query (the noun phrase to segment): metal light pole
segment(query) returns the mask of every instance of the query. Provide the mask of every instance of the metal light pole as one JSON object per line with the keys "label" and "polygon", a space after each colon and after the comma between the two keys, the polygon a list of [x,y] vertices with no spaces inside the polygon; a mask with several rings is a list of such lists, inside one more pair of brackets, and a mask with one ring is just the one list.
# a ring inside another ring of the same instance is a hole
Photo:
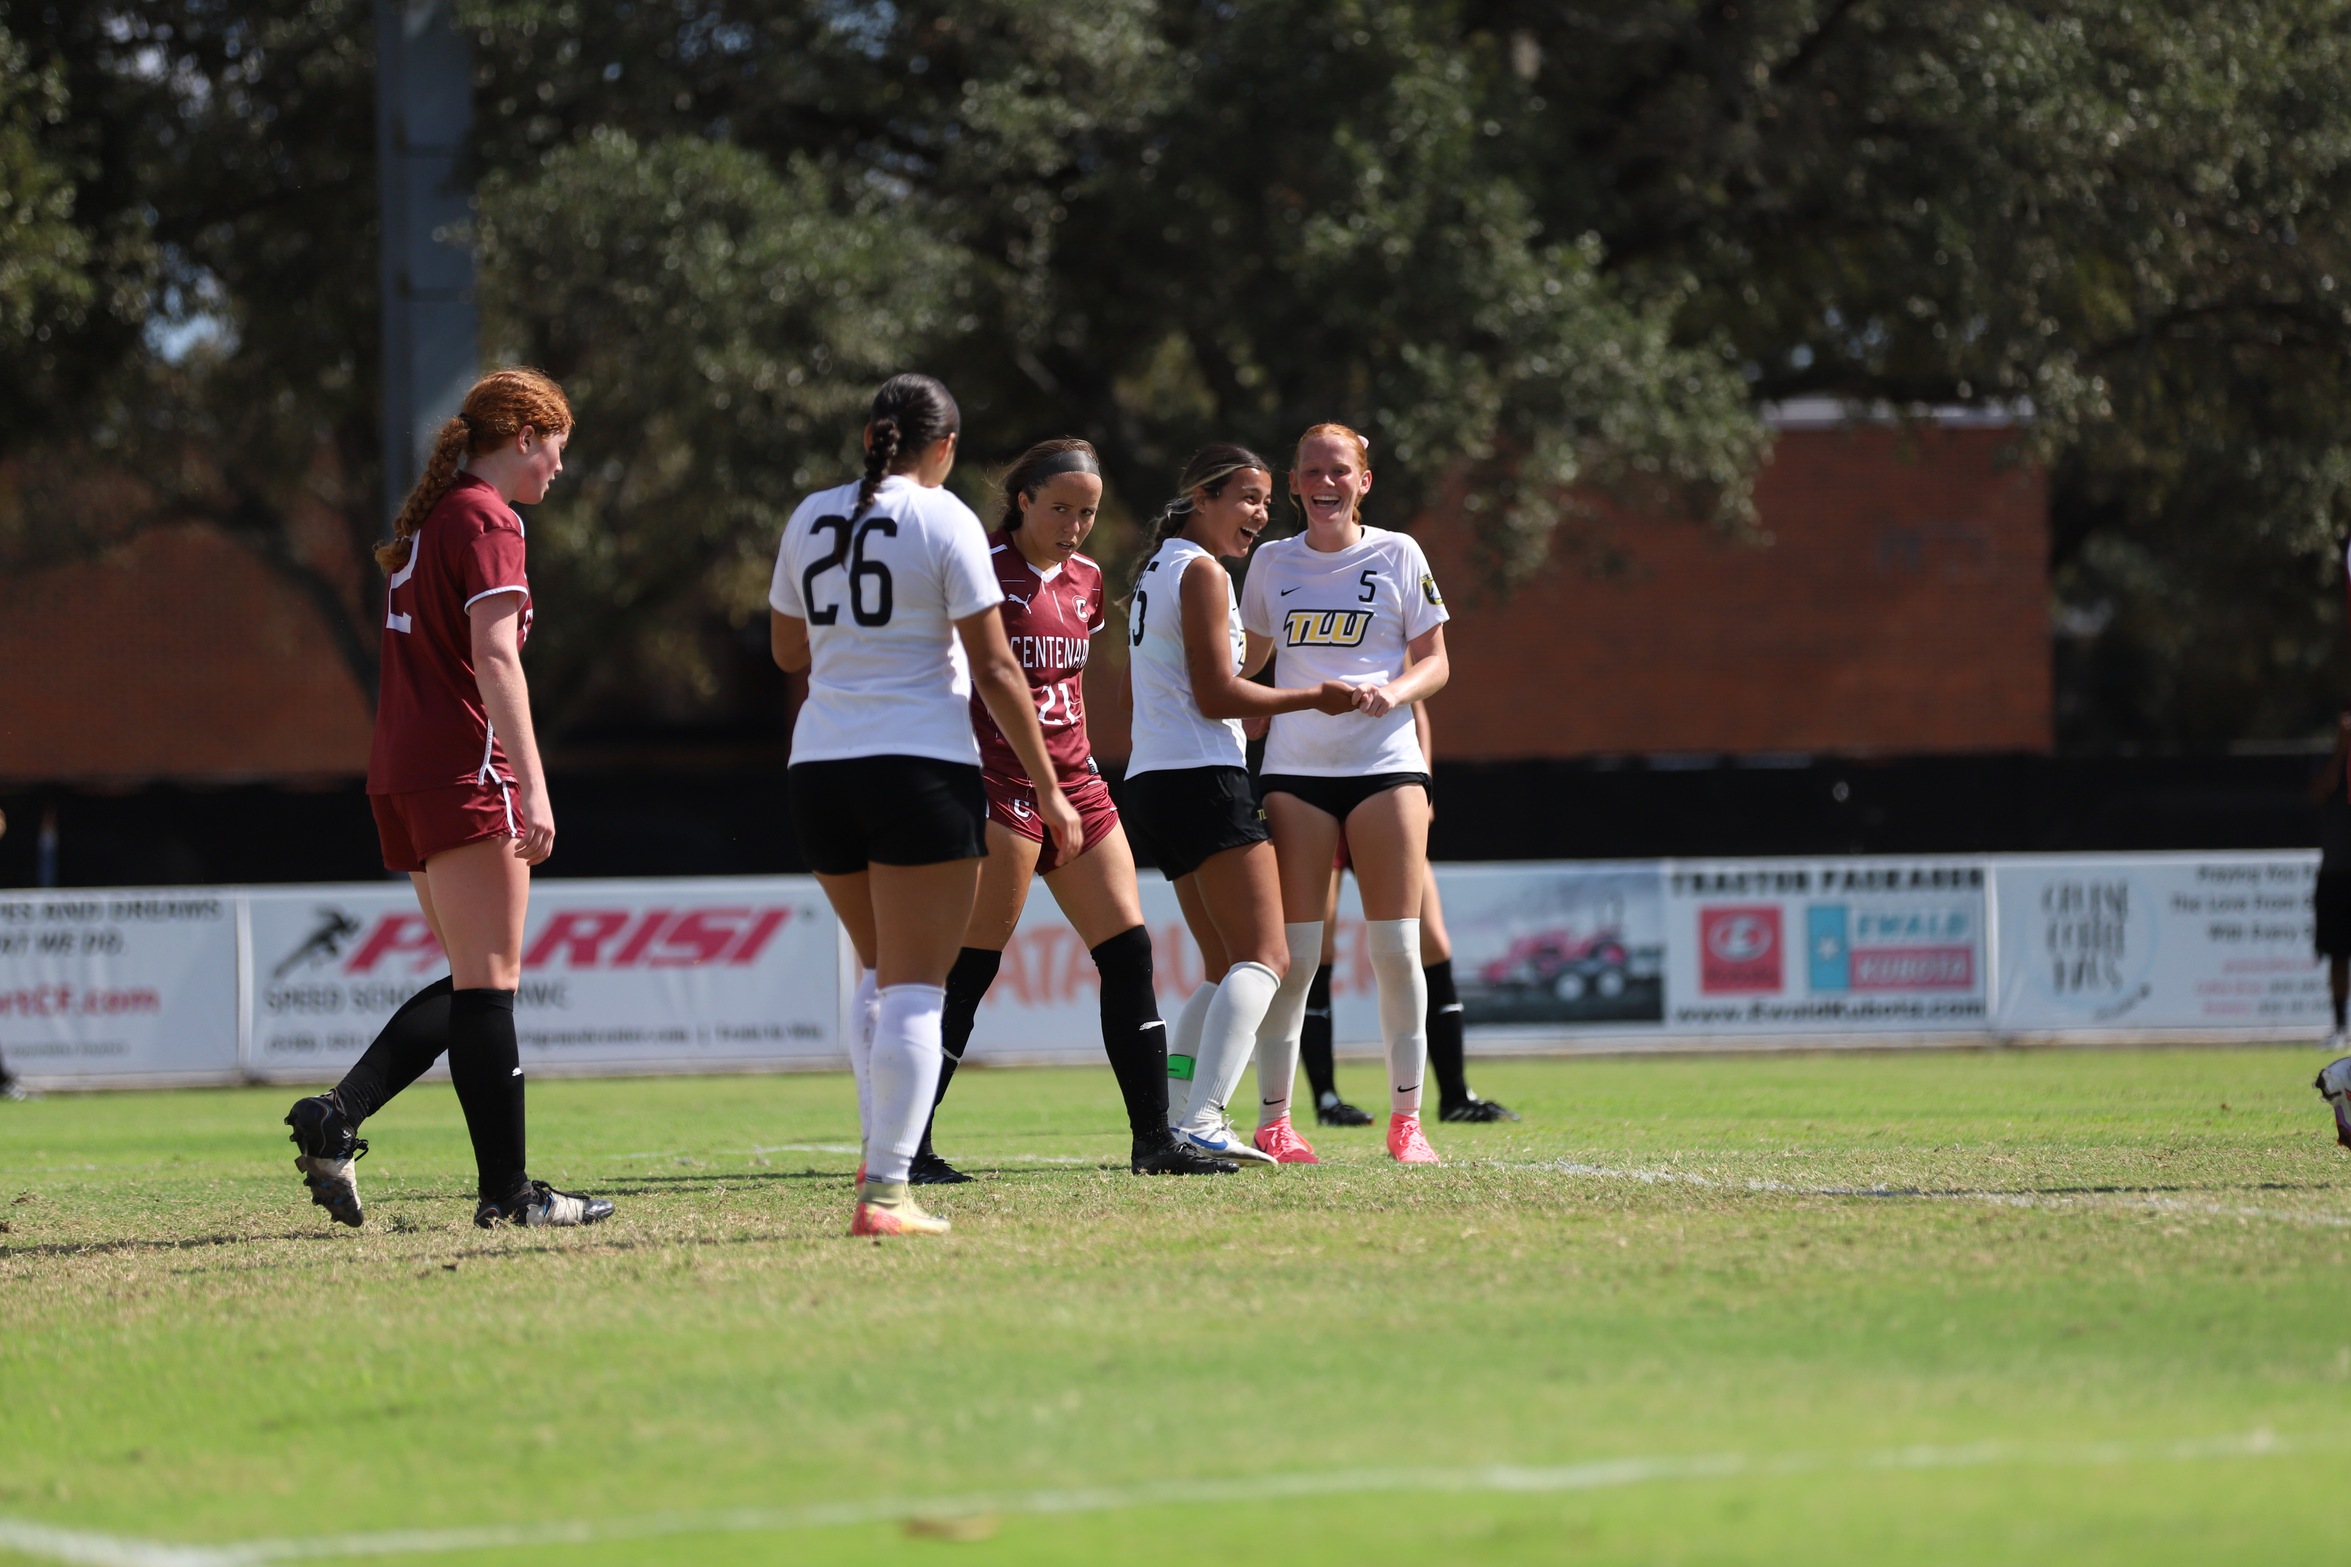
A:
{"label": "metal light pole", "polygon": [[386,521],[396,513],[420,471],[434,430],[457,410],[479,367],[473,254],[461,235],[472,217],[466,155],[472,110],[470,45],[455,27],[448,0],[374,0],[379,69],[377,118],[381,230],[380,273],[383,335],[384,499]]}

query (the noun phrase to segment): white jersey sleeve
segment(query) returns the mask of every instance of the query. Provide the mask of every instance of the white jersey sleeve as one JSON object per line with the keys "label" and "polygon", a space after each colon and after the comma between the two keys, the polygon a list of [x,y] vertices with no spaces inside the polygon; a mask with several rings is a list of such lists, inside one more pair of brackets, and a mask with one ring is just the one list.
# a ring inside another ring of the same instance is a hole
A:
{"label": "white jersey sleeve", "polygon": [[[1358,543],[1338,552],[1315,551],[1301,535],[1262,545],[1251,563],[1243,604],[1244,625],[1275,642],[1274,682],[1284,688],[1310,687],[1334,679],[1357,687],[1387,685],[1407,669],[1409,644],[1450,618],[1421,548],[1409,535],[1366,526]],[[1427,770],[1408,705],[1377,719],[1360,711],[1334,715],[1310,711],[1280,714],[1273,719],[1263,765],[1265,775],[1358,776]]]}
{"label": "white jersey sleeve", "polygon": [[856,517],[856,484],[813,494],[795,510],[780,545],[768,602],[778,612],[807,622],[811,649],[808,696],[794,724],[793,763],[876,755],[910,755],[978,765],[979,755],[969,717],[970,671],[953,624],[1002,601],[981,522],[957,497],[897,475],[885,480],[871,507]]}
{"label": "white jersey sleeve", "polygon": [[[1197,562],[1214,559],[1202,547],[1177,537],[1164,542],[1145,565],[1129,607],[1130,674],[1133,714],[1127,775],[1214,766],[1245,767],[1246,743],[1240,721],[1211,719],[1201,713],[1193,692],[1185,643],[1179,584]],[[1236,673],[1244,662],[1241,617],[1228,576],[1225,581],[1229,654]]]}

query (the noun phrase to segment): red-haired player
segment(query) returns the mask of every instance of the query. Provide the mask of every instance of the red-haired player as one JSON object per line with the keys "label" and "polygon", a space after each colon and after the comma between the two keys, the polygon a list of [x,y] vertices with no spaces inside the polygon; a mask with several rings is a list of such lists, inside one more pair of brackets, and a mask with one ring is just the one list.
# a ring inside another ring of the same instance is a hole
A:
{"label": "red-haired player", "polygon": [[561,467],[573,415],[559,386],[537,371],[507,368],[481,379],[438,433],[430,458],[377,558],[389,575],[379,698],[367,783],[387,869],[410,873],[424,917],[449,959],[452,973],[405,1002],[334,1091],[298,1101],[286,1118],[312,1200],[348,1226],[364,1221],[351,1165],[367,1149],[356,1129],[446,1052],[478,1164],[477,1224],[582,1225],[610,1216],[610,1201],[561,1192],[526,1175],[524,1086],[514,1016],[531,869],[550,855],[555,831],[519,656],[532,619],[522,522],[512,506],[540,501]]}
{"label": "red-haired player", "polygon": [[[1136,1174],[1228,1174],[1238,1167],[1183,1144],[1167,1126],[1167,1036],[1155,999],[1151,942],[1143,922],[1134,860],[1109,791],[1092,757],[1082,688],[1092,638],[1104,625],[1104,574],[1081,550],[1095,523],[1103,488],[1097,454],[1083,439],[1061,438],[1038,443],[1016,460],[1001,482],[1003,512],[990,544],[1008,641],[1024,669],[1059,786],[1083,820],[1082,842],[1066,856],[1045,837],[1034,785],[1010,741],[976,697],[971,708],[988,796],[987,853],[964,943],[946,982],[942,1067],[934,1105],[943,1100],[1028,896],[1032,875],[1040,875],[1093,957],[1100,975],[1100,1019],[1104,1046],[1125,1102],[1132,1138],[1131,1167]],[[946,1184],[969,1180],[936,1153],[927,1124],[909,1174],[913,1184]]]}

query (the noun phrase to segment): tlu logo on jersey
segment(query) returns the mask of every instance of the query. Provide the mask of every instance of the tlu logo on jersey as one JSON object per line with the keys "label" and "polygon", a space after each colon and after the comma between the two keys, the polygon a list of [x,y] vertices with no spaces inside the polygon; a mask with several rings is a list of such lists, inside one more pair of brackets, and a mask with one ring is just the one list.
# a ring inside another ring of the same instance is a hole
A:
{"label": "tlu logo on jersey", "polygon": [[1286,644],[1293,647],[1310,646],[1356,647],[1361,644],[1373,617],[1369,611],[1338,611],[1294,610],[1286,618]]}

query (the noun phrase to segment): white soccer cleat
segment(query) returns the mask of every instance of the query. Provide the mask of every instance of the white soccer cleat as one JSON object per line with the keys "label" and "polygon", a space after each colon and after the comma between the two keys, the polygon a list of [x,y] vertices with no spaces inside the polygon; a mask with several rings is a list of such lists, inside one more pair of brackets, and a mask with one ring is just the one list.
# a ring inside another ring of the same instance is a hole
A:
{"label": "white soccer cleat", "polygon": [[2339,1144],[2351,1149],[2351,1055],[2333,1061],[2317,1075],[2313,1085],[2327,1101],[2334,1114]]}
{"label": "white soccer cleat", "polygon": [[1177,1126],[1173,1133],[1179,1140],[1206,1155],[1238,1162],[1271,1165],[1279,1163],[1274,1157],[1256,1146],[1253,1140],[1237,1131],[1221,1113],[1206,1131]]}

